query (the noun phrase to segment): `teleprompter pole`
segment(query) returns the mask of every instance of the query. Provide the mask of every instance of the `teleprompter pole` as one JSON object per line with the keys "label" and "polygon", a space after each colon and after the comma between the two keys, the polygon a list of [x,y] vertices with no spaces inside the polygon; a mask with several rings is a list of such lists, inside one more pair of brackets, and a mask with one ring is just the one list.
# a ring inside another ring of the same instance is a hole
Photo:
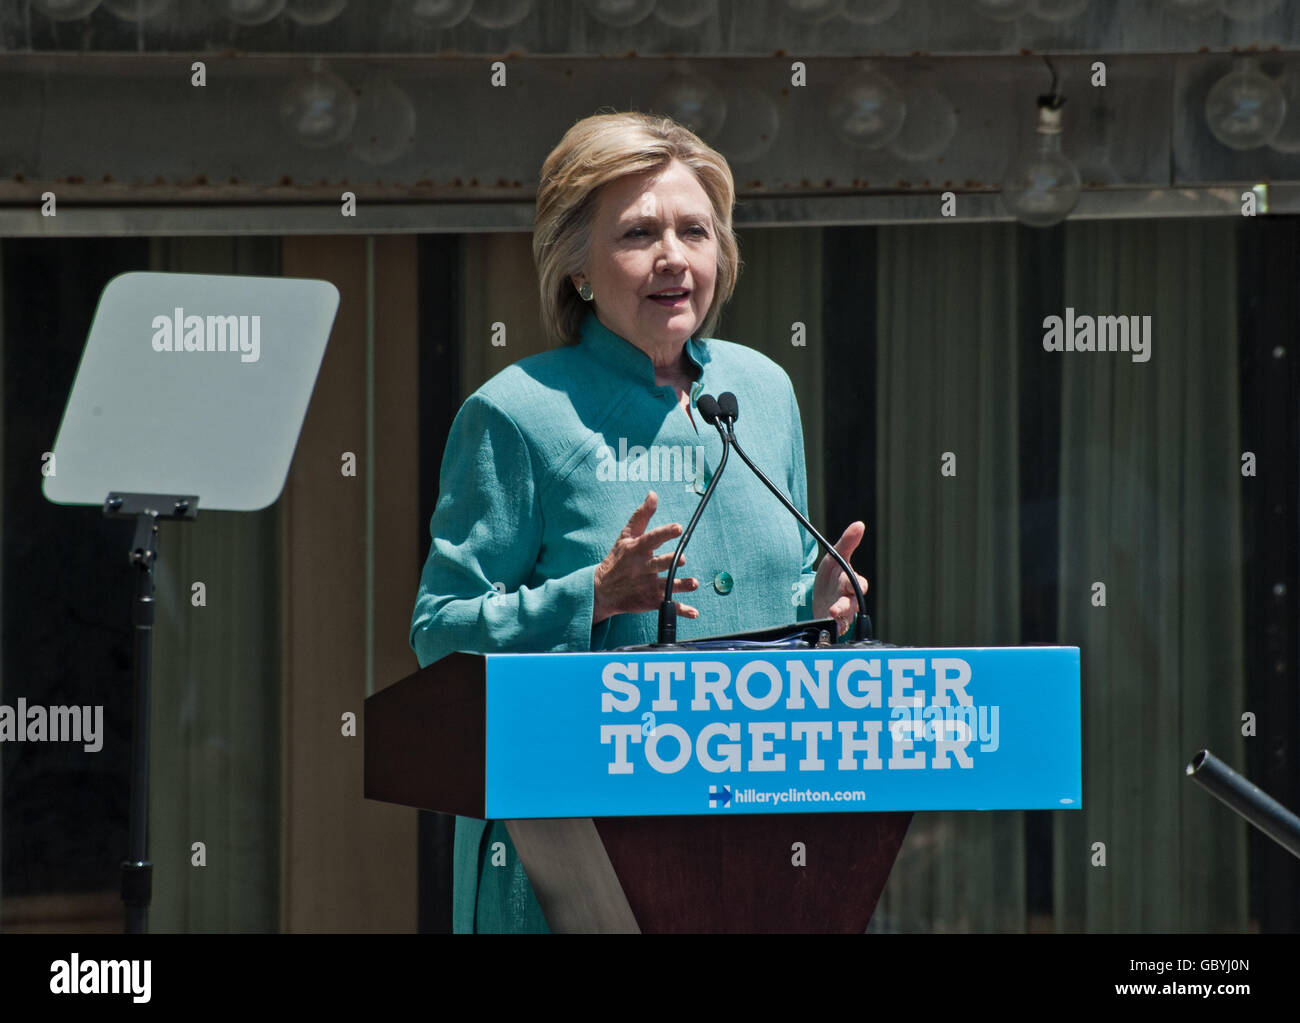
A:
{"label": "teleprompter pole", "polygon": [[121,892],[125,912],[124,931],[129,934],[147,933],[152,884],[152,865],[147,858],[148,822],[152,635],[155,613],[153,568],[157,557],[158,520],[193,521],[197,515],[198,496],[151,495],[110,492],[104,504],[104,516],[111,518],[134,518],[137,524],[128,560],[135,571],[135,592],[133,600],[134,666],[131,789],[129,811],[127,859],[121,865]]}

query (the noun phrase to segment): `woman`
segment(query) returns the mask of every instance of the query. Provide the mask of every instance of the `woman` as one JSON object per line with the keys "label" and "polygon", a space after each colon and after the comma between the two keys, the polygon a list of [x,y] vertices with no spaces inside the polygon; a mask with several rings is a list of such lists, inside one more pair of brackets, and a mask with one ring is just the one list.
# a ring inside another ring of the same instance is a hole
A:
{"label": "woman", "polygon": [[[735,285],[740,263],[731,217],[735,184],[723,157],[668,118],[622,113],[591,116],[573,126],[543,164],[533,239],[544,325],[558,347],[509,366],[469,397],[452,424],[440,478],[440,496],[431,523],[432,539],[409,634],[422,667],[455,650],[477,652],[598,650],[654,641],[665,578],[676,543],[722,455],[717,430],[701,421],[694,401],[703,393],[735,392],[746,451],[806,514],[806,487],[802,429],[792,384],[780,366],[742,345],[707,338]],[[817,565],[817,544],[739,462],[717,487],[683,560],[701,573],[674,581],[691,603],[679,603],[678,639],[735,632],[816,617],[835,617],[846,630],[855,609],[850,581],[828,555]],[[455,931],[546,931],[546,925],[503,823],[457,818],[453,923]],[[855,521],[835,545],[847,560],[866,527]]]}

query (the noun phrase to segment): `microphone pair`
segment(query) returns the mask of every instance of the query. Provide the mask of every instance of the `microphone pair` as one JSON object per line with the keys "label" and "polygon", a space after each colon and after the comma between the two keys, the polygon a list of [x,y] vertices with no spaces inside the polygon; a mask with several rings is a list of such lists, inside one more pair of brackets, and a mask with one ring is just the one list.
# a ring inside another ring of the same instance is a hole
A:
{"label": "microphone pair", "polygon": [[719,418],[726,420],[728,427],[738,421],[738,402],[734,394],[730,392],[724,392],[716,399],[707,394],[701,396],[697,402],[697,407],[705,421],[710,425],[716,425]]}
{"label": "microphone pair", "polygon": [[676,643],[676,605],[673,599],[675,574],[686,545],[725,468],[730,450],[734,448],[743,461],[834,559],[850,580],[856,599],[858,611],[854,619],[854,639],[858,642],[871,641],[871,623],[865,607],[865,599],[856,574],[842,556],[764,473],[756,466],[739,445],[734,428],[739,415],[737,398],[732,392],[724,392],[716,398],[707,394],[699,396],[696,405],[705,421],[716,428],[722,441],[723,451],[718,466],[680,540],[667,576],[664,599],[659,612],[658,643],[663,646]]}

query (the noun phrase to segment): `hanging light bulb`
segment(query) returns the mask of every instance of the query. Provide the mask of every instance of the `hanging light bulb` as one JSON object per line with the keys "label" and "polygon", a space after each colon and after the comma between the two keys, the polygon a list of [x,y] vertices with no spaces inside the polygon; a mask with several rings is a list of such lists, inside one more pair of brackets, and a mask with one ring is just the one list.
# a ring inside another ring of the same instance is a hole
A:
{"label": "hanging light bulb", "polygon": [[727,115],[727,105],[723,93],[712,81],[694,72],[687,71],[673,75],[658,86],[650,98],[650,110],[669,116],[702,138],[712,139],[722,127]]}
{"label": "hanging light bulb", "polygon": [[827,116],[833,131],[845,143],[859,149],[876,149],[887,145],[900,133],[906,114],[906,105],[903,92],[889,78],[874,70],[868,69],[847,79],[838,86],[829,98]]}
{"label": "hanging light bulb", "polygon": [[1026,151],[1010,166],[1002,185],[1002,201],[1009,212],[1026,225],[1042,227],[1051,226],[1065,219],[1077,204],[1081,189],[1080,177],[1072,162],[1063,155],[1061,147],[1062,132],[1061,109],[1064,99],[1054,92],[1038,98],[1038,119],[1034,137]]}
{"label": "hanging light bulb", "polygon": [[394,161],[408,151],[415,140],[417,118],[414,106],[408,94],[385,74],[372,74],[360,86],[351,151],[371,165],[382,165]]}
{"label": "hanging light bulb", "polygon": [[288,85],[280,97],[279,110],[282,122],[298,142],[310,148],[327,148],[342,141],[351,131],[357,112],[356,95],[346,81],[325,69],[322,61],[318,59],[312,62],[312,71],[296,79]]}
{"label": "hanging light bulb", "polygon": [[758,76],[748,75],[723,91],[726,115],[722,128],[712,142],[715,148],[724,153],[732,164],[753,163],[770,151],[779,133],[781,124],[779,110],[776,103],[765,90]]}
{"label": "hanging light bulb", "polygon": [[1258,69],[1254,59],[1242,58],[1237,61],[1233,70],[1214,85],[1207,96],[1205,109],[1207,125],[1214,137],[1224,145],[1237,150],[1251,150],[1268,144],[1277,133],[1286,115],[1286,101],[1277,83]]}
{"label": "hanging light bulb", "polygon": [[899,157],[914,162],[936,159],[948,148],[957,130],[957,115],[954,106],[938,88],[925,86],[905,88],[904,95],[906,114],[901,130],[889,144],[889,150]]}

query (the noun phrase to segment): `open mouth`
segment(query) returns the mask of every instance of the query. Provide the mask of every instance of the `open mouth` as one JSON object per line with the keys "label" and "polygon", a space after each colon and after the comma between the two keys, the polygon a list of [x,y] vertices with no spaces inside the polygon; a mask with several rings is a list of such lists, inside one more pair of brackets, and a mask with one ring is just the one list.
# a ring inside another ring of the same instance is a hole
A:
{"label": "open mouth", "polygon": [[650,300],[664,306],[670,307],[685,304],[690,295],[689,289],[672,289],[672,290],[649,296]]}

